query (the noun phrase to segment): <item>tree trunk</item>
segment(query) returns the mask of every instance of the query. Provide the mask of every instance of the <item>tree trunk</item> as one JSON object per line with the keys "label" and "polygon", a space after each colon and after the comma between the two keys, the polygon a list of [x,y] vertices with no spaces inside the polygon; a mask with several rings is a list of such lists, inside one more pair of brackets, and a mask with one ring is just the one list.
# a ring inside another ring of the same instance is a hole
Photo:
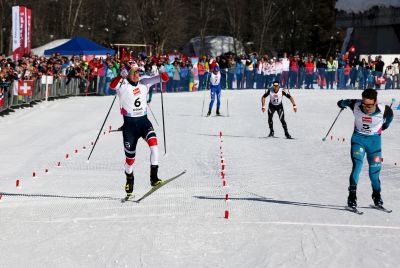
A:
{"label": "tree trunk", "polygon": [[[80,10],[80,8],[82,4],[82,1],[84,0],[79,0],[78,7],[76,9],[74,18],[71,29],[70,35],[72,38],[72,34],[73,35],[76,23]],[[93,28],[92,31],[94,30]]]}

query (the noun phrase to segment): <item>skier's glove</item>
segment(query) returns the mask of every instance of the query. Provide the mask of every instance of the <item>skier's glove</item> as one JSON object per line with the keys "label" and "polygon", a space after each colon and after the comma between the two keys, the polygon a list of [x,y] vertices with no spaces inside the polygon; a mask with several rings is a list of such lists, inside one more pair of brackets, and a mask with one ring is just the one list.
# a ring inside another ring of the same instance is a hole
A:
{"label": "skier's glove", "polygon": [[125,69],[127,68],[123,68],[120,73],[120,76],[125,79],[128,75],[130,73]]}
{"label": "skier's glove", "polygon": [[342,109],[346,109],[347,106],[344,105],[344,101],[343,100],[339,100],[337,103],[338,107]]}
{"label": "skier's glove", "polygon": [[167,73],[165,72],[164,71],[161,75],[161,78],[163,82],[165,82],[169,81],[169,77]]}

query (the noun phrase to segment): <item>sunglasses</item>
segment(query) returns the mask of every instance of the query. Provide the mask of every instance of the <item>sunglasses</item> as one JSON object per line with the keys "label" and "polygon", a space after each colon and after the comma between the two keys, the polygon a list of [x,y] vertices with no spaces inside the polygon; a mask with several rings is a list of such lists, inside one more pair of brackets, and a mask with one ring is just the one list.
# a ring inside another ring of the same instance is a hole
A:
{"label": "sunglasses", "polygon": [[375,106],[375,102],[374,104],[365,104],[363,101],[361,105],[366,108],[372,108]]}

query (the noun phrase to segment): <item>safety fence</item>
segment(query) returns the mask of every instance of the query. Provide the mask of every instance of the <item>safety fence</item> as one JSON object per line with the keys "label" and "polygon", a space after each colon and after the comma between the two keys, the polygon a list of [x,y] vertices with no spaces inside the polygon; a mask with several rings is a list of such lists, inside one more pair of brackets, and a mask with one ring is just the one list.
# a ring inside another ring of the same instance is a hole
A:
{"label": "safety fence", "polygon": [[58,98],[63,98],[71,96],[88,95],[96,94],[96,87],[91,86],[89,81],[84,79],[74,78],[70,79],[66,78],[55,78],[57,79],[52,79],[51,84],[43,83],[43,79],[31,80],[21,80],[15,81],[8,87],[1,89],[0,94],[0,113],[6,113],[7,111],[11,111],[16,108],[27,107],[32,106],[40,101],[51,100]]}

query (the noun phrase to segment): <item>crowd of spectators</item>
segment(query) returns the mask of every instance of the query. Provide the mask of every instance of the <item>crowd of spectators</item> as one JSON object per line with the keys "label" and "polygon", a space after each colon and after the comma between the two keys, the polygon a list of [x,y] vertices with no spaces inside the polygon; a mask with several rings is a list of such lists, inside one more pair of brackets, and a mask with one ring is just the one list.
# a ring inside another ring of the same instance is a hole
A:
{"label": "crowd of spectators", "polygon": [[305,55],[300,54],[290,55],[283,53],[280,57],[258,56],[255,52],[247,55],[236,55],[231,53],[215,57],[203,56],[195,60],[183,55],[177,55],[173,58],[166,56],[148,56],[141,54],[137,57],[131,57],[123,59],[109,55],[102,57],[91,58],[80,56],[67,57],[57,54],[48,58],[34,56],[24,57],[15,62],[9,58],[0,55],[0,89],[2,93],[8,89],[13,81],[20,79],[31,80],[37,79],[44,74],[66,79],[66,85],[73,79],[79,79],[80,92],[88,91],[100,95],[110,95],[114,93],[108,89],[112,79],[117,76],[121,67],[135,64],[145,73],[156,73],[161,69],[169,74],[170,80],[163,86],[163,90],[169,92],[180,91],[203,90],[208,88],[207,74],[218,64],[221,72],[221,82],[222,88],[235,89],[262,89],[271,87],[273,81],[278,80],[282,87],[297,89],[364,89],[368,87],[391,89],[400,89],[400,63],[397,57],[392,63],[385,65],[380,56],[361,60],[354,54],[348,52],[344,55],[337,54],[326,58],[309,54]]}
{"label": "crowd of spectators", "polygon": [[296,89],[364,89],[368,87],[372,87],[386,89],[400,89],[400,62],[397,58],[386,66],[380,56],[372,58],[358,60],[358,56],[347,53],[343,55],[330,56],[327,58],[310,54],[306,55],[288,55],[285,53],[279,58],[266,55],[259,57],[255,54],[245,55],[239,56],[227,55],[216,57],[216,60],[203,57],[198,64],[199,78],[200,89],[205,88],[207,83],[203,78],[203,69],[210,70],[209,66],[215,62],[219,65],[221,72],[222,87],[242,89],[243,88],[251,89],[255,88],[259,89],[270,88],[274,80],[280,81],[282,87]]}

